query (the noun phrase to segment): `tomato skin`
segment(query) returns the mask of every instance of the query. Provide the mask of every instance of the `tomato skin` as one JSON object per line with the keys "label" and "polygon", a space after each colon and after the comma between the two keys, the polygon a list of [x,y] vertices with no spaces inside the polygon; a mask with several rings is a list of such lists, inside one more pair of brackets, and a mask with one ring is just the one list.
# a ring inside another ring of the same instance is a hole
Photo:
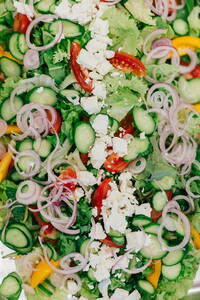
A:
{"label": "tomato skin", "polygon": [[100,215],[102,207],[102,202],[106,197],[109,190],[110,192],[111,188],[110,184],[109,184],[112,180],[111,178],[107,178],[105,179],[104,179],[95,191],[91,202],[92,206],[97,208],[97,215],[96,219],[98,219]]}
{"label": "tomato skin", "polygon": [[87,92],[91,93],[92,91],[93,86],[92,85],[92,81],[89,77],[88,71],[86,68],[82,68],[76,61],[81,50],[80,44],[77,42],[72,42],[70,50],[70,61],[72,70],[77,81],[83,89]]}
{"label": "tomato skin", "polygon": [[[55,109],[56,113],[56,119],[53,125],[54,126],[49,128],[49,132],[52,134],[59,133],[61,129],[62,122],[60,113],[56,110]],[[52,116],[50,111],[48,110],[46,111],[48,120],[50,121],[52,120]]]}
{"label": "tomato skin", "polygon": [[124,244],[120,245],[117,244],[112,241],[110,237],[106,237],[105,239],[101,240],[100,241],[104,244],[111,247],[119,248],[123,248],[125,245]]}
{"label": "tomato skin", "polygon": [[19,13],[17,13],[14,19],[14,22],[13,29],[15,32],[19,32],[25,34],[28,27],[31,21],[30,21],[26,15]]}
{"label": "tomato skin", "polygon": [[158,212],[153,209],[152,209],[151,213],[151,217],[153,221],[154,222],[155,222],[162,216],[162,212]]}
{"label": "tomato skin", "polygon": [[127,134],[135,135],[134,134],[134,127],[132,123],[133,122],[132,120],[132,116],[131,114],[127,114],[125,118],[124,119],[120,121],[120,127],[124,128],[123,129],[123,131],[118,130],[118,132],[114,135],[121,138],[122,138]]}
{"label": "tomato skin", "polygon": [[0,81],[5,81],[6,78],[2,72],[0,72]]}
{"label": "tomato skin", "polygon": [[[67,180],[73,178],[77,178],[76,172],[71,168],[68,168],[60,174],[59,178],[62,180]],[[76,185],[76,183],[72,182],[68,182],[70,183],[64,183],[64,187],[65,186],[71,190],[71,191],[75,191]]]}
{"label": "tomato skin", "polygon": [[118,173],[122,171],[128,166],[129,162],[126,162],[122,159],[124,158],[119,157],[117,153],[111,153],[113,154],[109,155],[103,165],[104,169],[109,170],[107,171]]}
{"label": "tomato skin", "polygon": [[137,58],[132,55],[129,54],[124,52],[116,52],[114,57],[108,60],[110,61],[110,62],[115,68],[120,70],[124,72],[125,73],[133,73],[138,76],[145,76],[146,72],[146,69],[143,63]]}
{"label": "tomato skin", "polygon": [[80,153],[80,157],[82,162],[85,164],[87,164],[87,163],[89,159],[88,153]]}
{"label": "tomato skin", "polygon": [[[50,223],[44,222],[41,218],[39,214],[39,212],[32,212],[33,215],[35,219],[39,226],[42,226],[40,227],[47,225],[48,225],[49,227]],[[33,206],[30,208],[37,209],[37,207],[35,206]]]}
{"label": "tomato skin", "polygon": [[165,192],[168,198],[168,201],[171,201],[172,200],[172,196],[173,196],[172,190],[169,190],[165,191]]}
{"label": "tomato skin", "polygon": [[194,70],[190,72],[190,73],[193,79],[194,78],[200,78],[200,66],[197,65]]}

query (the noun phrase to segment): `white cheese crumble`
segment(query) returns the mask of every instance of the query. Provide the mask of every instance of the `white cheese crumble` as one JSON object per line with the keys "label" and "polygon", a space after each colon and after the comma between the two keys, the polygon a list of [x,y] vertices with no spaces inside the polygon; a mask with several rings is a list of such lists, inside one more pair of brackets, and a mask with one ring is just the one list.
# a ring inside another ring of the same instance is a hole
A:
{"label": "white cheese crumble", "polygon": [[77,61],[77,63],[86,68],[90,70],[94,70],[96,67],[98,63],[98,61],[94,55],[95,54],[93,54],[82,48],[80,52],[76,61]]}
{"label": "white cheese crumble", "polygon": [[118,155],[122,157],[122,156],[126,155],[128,151],[127,142],[125,139],[117,137],[114,137],[113,140],[113,152],[118,154]]}
{"label": "white cheese crumble", "polygon": [[138,206],[136,206],[135,210],[135,214],[137,215],[141,214],[147,216],[147,217],[151,217],[151,213],[152,209],[149,203],[146,203],[142,204]]}
{"label": "white cheese crumble", "polygon": [[93,225],[91,229],[91,231],[89,235],[92,239],[101,240],[105,239],[106,237],[106,235],[101,224],[99,223],[97,223]]}
{"label": "white cheese crumble", "polygon": [[103,103],[98,101],[98,98],[96,96],[93,96],[89,97],[82,97],[80,102],[82,107],[89,115],[97,113],[99,113],[103,105]]}
{"label": "white cheese crumble", "polygon": [[145,139],[146,138],[145,133],[146,132],[142,132],[141,134],[140,132],[140,139]]}
{"label": "white cheese crumble", "polygon": [[92,126],[97,134],[105,134],[107,133],[109,120],[108,115],[102,114],[98,114],[100,115],[97,115],[92,124]]}
{"label": "white cheese crumble", "polygon": [[31,7],[29,5],[22,2],[16,1],[14,1],[13,4],[16,9],[17,13],[25,14],[26,15],[31,18],[34,16],[33,8],[32,10]]}
{"label": "white cheese crumble", "polygon": [[80,181],[85,185],[88,186],[92,186],[96,184],[96,179],[94,175],[90,172],[86,171],[79,171],[78,173],[77,171],[77,176]]}
{"label": "white cheese crumble", "polygon": [[136,231],[132,232],[129,228],[126,232],[126,239],[127,241],[126,250],[130,250],[131,249],[136,252],[140,251],[143,247],[148,246],[151,241],[150,238],[151,237],[142,231]]}
{"label": "white cheese crumble", "polygon": [[107,155],[106,151],[106,147],[107,147],[105,142],[101,141],[101,139],[97,138],[95,141],[95,143],[89,154],[89,155],[91,162],[92,166],[97,169],[100,169],[101,165],[102,166],[106,159]]}
{"label": "white cheese crumble", "polygon": [[94,84],[94,88],[92,92],[95,95],[99,98],[101,99],[105,99],[107,94],[106,89],[105,83],[104,83],[100,81],[95,81]]}

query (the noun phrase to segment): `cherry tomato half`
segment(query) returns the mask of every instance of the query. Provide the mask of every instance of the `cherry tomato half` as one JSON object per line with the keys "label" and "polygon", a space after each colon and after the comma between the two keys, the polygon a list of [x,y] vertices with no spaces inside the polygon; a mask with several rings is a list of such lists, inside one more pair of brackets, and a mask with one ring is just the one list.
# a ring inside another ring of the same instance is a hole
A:
{"label": "cherry tomato half", "polygon": [[112,180],[111,178],[108,178],[104,179],[95,191],[91,202],[92,206],[97,208],[97,218],[96,216],[97,220],[101,212],[102,206],[102,202],[107,196],[108,191],[112,190],[111,189],[110,183]]}
{"label": "cherry tomato half", "polygon": [[138,76],[145,76],[146,72],[146,69],[143,63],[137,58],[127,53],[121,52],[116,52],[114,57],[109,60],[110,62],[115,68],[120,70],[124,72],[125,73],[133,73],[137,75]]}
{"label": "cherry tomato half", "polygon": [[193,78],[200,78],[200,66],[196,66],[194,70],[190,72],[192,73],[190,73],[192,77]]}
{"label": "cherry tomato half", "polygon": [[83,89],[87,92],[91,93],[92,91],[92,81],[89,77],[89,74],[87,69],[82,67],[77,63],[77,59],[79,54],[81,50],[80,44],[77,42],[72,42],[72,44],[70,50],[70,61],[72,70],[77,81]]}
{"label": "cherry tomato half", "polygon": [[[68,168],[60,174],[59,178],[62,180],[68,180],[72,178],[77,178],[76,173],[72,168]],[[65,186],[71,190],[72,191],[74,191],[76,187],[76,183],[72,182],[70,182],[63,185]]]}
{"label": "cherry tomato half", "polygon": [[129,162],[126,162],[122,159],[124,158],[119,157],[117,153],[111,153],[113,154],[109,155],[103,165],[104,169],[109,170],[107,171],[118,173],[122,171],[128,166]]}
{"label": "cherry tomato half", "polygon": [[25,34],[28,27],[30,23],[30,21],[26,15],[25,14],[17,13],[14,19],[13,31],[14,30],[16,32],[24,33]]}
{"label": "cherry tomato half", "polygon": [[[62,120],[61,119],[60,113],[56,110],[55,109],[56,113],[56,116],[55,121],[53,125],[54,126],[49,128],[49,132],[52,134],[59,133],[61,129]],[[52,116],[50,111],[48,110],[46,111],[48,120],[50,121],[52,120]]]}

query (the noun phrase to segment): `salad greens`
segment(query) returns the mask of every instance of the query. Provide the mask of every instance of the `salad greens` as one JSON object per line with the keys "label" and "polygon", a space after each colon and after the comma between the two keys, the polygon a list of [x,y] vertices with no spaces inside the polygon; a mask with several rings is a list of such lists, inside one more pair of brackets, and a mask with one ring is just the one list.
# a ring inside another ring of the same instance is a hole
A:
{"label": "salad greens", "polygon": [[11,273],[7,272],[0,284],[0,298],[11,300],[140,300],[181,300],[192,286],[199,264],[200,252],[200,66],[199,62],[200,36],[199,1],[191,0],[183,2],[167,0],[156,1],[136,0],[46,0],[36,1],[0,0],[0,241],[9,252],[2,253],[2,260],[10,258],[15,266]]}

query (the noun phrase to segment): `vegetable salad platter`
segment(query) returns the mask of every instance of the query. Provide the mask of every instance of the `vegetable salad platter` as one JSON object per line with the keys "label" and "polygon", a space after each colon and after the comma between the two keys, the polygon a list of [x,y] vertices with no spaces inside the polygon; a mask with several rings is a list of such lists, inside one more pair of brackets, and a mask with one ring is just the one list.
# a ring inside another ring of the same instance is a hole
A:
{"label": "vegetable salad platter", "polygon": [[177,300],[183,298],[192,286],[200,261],[200,52],[200,1],[194,0],[0,0],[0,217],[1,267],[0,298],[10,300],[123,300]]}

